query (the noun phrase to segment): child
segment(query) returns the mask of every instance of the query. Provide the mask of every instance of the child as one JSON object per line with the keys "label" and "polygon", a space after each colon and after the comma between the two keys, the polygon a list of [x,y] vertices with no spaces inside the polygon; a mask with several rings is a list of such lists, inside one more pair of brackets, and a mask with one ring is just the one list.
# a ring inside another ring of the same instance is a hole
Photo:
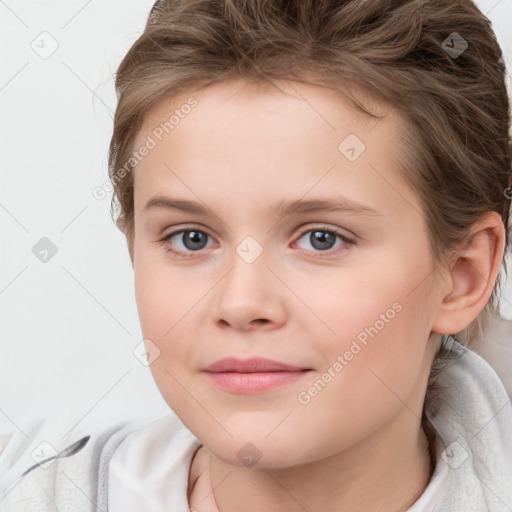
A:
{"label": "child", "polygon": [[[230,512],[342,510],[359,511],[512,511],[512,419],[510,365],[499,375],[475,350],[486,347],[487,324],[498,318],[499,273],[508,245],[512,185],[509,107],[501,52],[488,21],[470,1],[260,0],[168,0],[155,3],[144,32],[122,61],[116,77],[118,100],[109,161],[120,227],[126,235],[135,277],[135,291],[148,362],[158,388],[174,413],[147,424],[130,423],[113,432],[91,433],[47,469],[36,467],[5,490],[2,510]],[[4,440],[4,467],[20,455]],[[502,352],[510,359],[510,328]]]}

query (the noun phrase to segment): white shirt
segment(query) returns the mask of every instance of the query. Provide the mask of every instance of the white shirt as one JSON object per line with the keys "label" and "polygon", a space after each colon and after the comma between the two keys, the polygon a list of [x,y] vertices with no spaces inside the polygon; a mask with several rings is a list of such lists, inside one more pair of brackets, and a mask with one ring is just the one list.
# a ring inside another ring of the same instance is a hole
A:
{"label": "white shirt", "polygon": [[[407,511],[417,512],[510,512],[512,508],[512,406],[510,398],[498,376],[489,364],[474,352],[454,341],[453,351],[462,356],[450,362],[437,381],[444,387],[442,394],[443,403],[437,417],[427,414],[437,433],[434,448],[436,463],[433,475],[425,491]],[[108,512],[129,512],[158,511],[189,512],[187,494],[189,470],[194,453],[202,445],[174,414],[169,414],[128,435],[118,446],[111,459],[108,474]]]}

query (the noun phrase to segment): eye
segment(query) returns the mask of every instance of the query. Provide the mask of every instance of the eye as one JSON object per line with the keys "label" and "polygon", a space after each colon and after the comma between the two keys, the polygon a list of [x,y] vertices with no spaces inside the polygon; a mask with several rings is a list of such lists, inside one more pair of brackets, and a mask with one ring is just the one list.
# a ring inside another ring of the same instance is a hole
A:
{"label": "eye", "polygon": [[[207,238],[211,236],[207,233],[198,229],[183,229],[181,230],[172,232],[165,236],[160,242],[164,244],[166,251],[180,257],[187,257],[187,252],[198,252],[206,247]],[[174,249],[175,246],[178,246],[178,250]]]}
{"label": "eye", "polygon": [[[190,257],[190,253],[199,252],[207,247],[208,238],[212,238],[209,234],[202,230],[196,229],[181,229],[170,233],[160,240],[159,243],[163,244],[166,251],[178,257],[185,258]],[[328,228],[323,226],[303,231],[297,243],[303,238],[313,247],[312,251],[318,253],[337,254],[342,251],[348,250],[349,246],[355,244],[354,240],[338,232],[337,230]],[[336,247],[335,245],[337,238],[341,243]],[[319,254],[314,257],[320,257],[323,255]]]}
{"label": "eye", "polygon": [[[323,226],[308,230],[303,232],[298,240],[305,239],[313,248],[313,252],[329,252],[329,254],[335,253],[335,254],[348,249],[348,246],[355,243],[354,240],[342,234],[335,230]],[[342,242],[336,247],[335,248],[336,238]],[[334,246],[335,250],[331,250]]]}

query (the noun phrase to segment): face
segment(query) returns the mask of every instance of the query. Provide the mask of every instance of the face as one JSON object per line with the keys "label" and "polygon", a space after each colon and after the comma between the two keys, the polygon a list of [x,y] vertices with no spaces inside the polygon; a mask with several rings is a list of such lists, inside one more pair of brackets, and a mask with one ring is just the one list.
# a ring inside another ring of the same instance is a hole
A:
{"label": "face", "polygon": [[[282,91],[266,86],[249,85],[240,80],[217,84],[206,89],[168,99],[148,113],[134,147],[152,146],[134,170],[135,233],[134,260],[136,300],[151,370],[162,396],[192,433],[216,456],[238,466],[247,450],[262,467],[288,467],[324,458],[384,434],[417,425],[432,357],[432,324],[442,293],[434,278],[427,228],[419,199],[403,180],[399,168],[401,123],[398,117],[383,106],[371,105],[376,112],[387,114],[381,120],[353,111],[331,90],[312,85],[279,83]],[[298,367],[303,371],[242,375],[204,372],[210,364],[228,357],[243,359],[259,357]],[[161,130],[174,113],[171,129]]]}

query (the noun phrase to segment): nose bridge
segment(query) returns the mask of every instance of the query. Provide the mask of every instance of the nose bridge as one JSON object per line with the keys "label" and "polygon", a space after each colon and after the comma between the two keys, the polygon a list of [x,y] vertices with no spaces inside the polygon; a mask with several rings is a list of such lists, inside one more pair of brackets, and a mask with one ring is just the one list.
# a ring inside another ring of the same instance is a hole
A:
{"label": "nose bridge", "polygon": [[230,270],[222,281],[217,297],[217,309],[218,317],[228,323],[239,326],[248,325],[254,320],[276,320],[277,316],[282,312],[279,303],[280,292],[278,288],[280,284],[273,274],[267,267],[272,265],[269,256],[270,252],[252,236],[246,236],[234,249],[232,256],[229,260]]}
{"label": "nose bridge", "polygon": [[247,236],[235,247],[230,262],[231,270],[226,277],[224,291],[227,296],[236,295],[235,299],[242,301],[246,301],[246,297],[253,297],[256,301],[265,294],[265,288],[269,286],[267,274],[271,274],[266,267],[269,263],[268,250],[252,236]]}

